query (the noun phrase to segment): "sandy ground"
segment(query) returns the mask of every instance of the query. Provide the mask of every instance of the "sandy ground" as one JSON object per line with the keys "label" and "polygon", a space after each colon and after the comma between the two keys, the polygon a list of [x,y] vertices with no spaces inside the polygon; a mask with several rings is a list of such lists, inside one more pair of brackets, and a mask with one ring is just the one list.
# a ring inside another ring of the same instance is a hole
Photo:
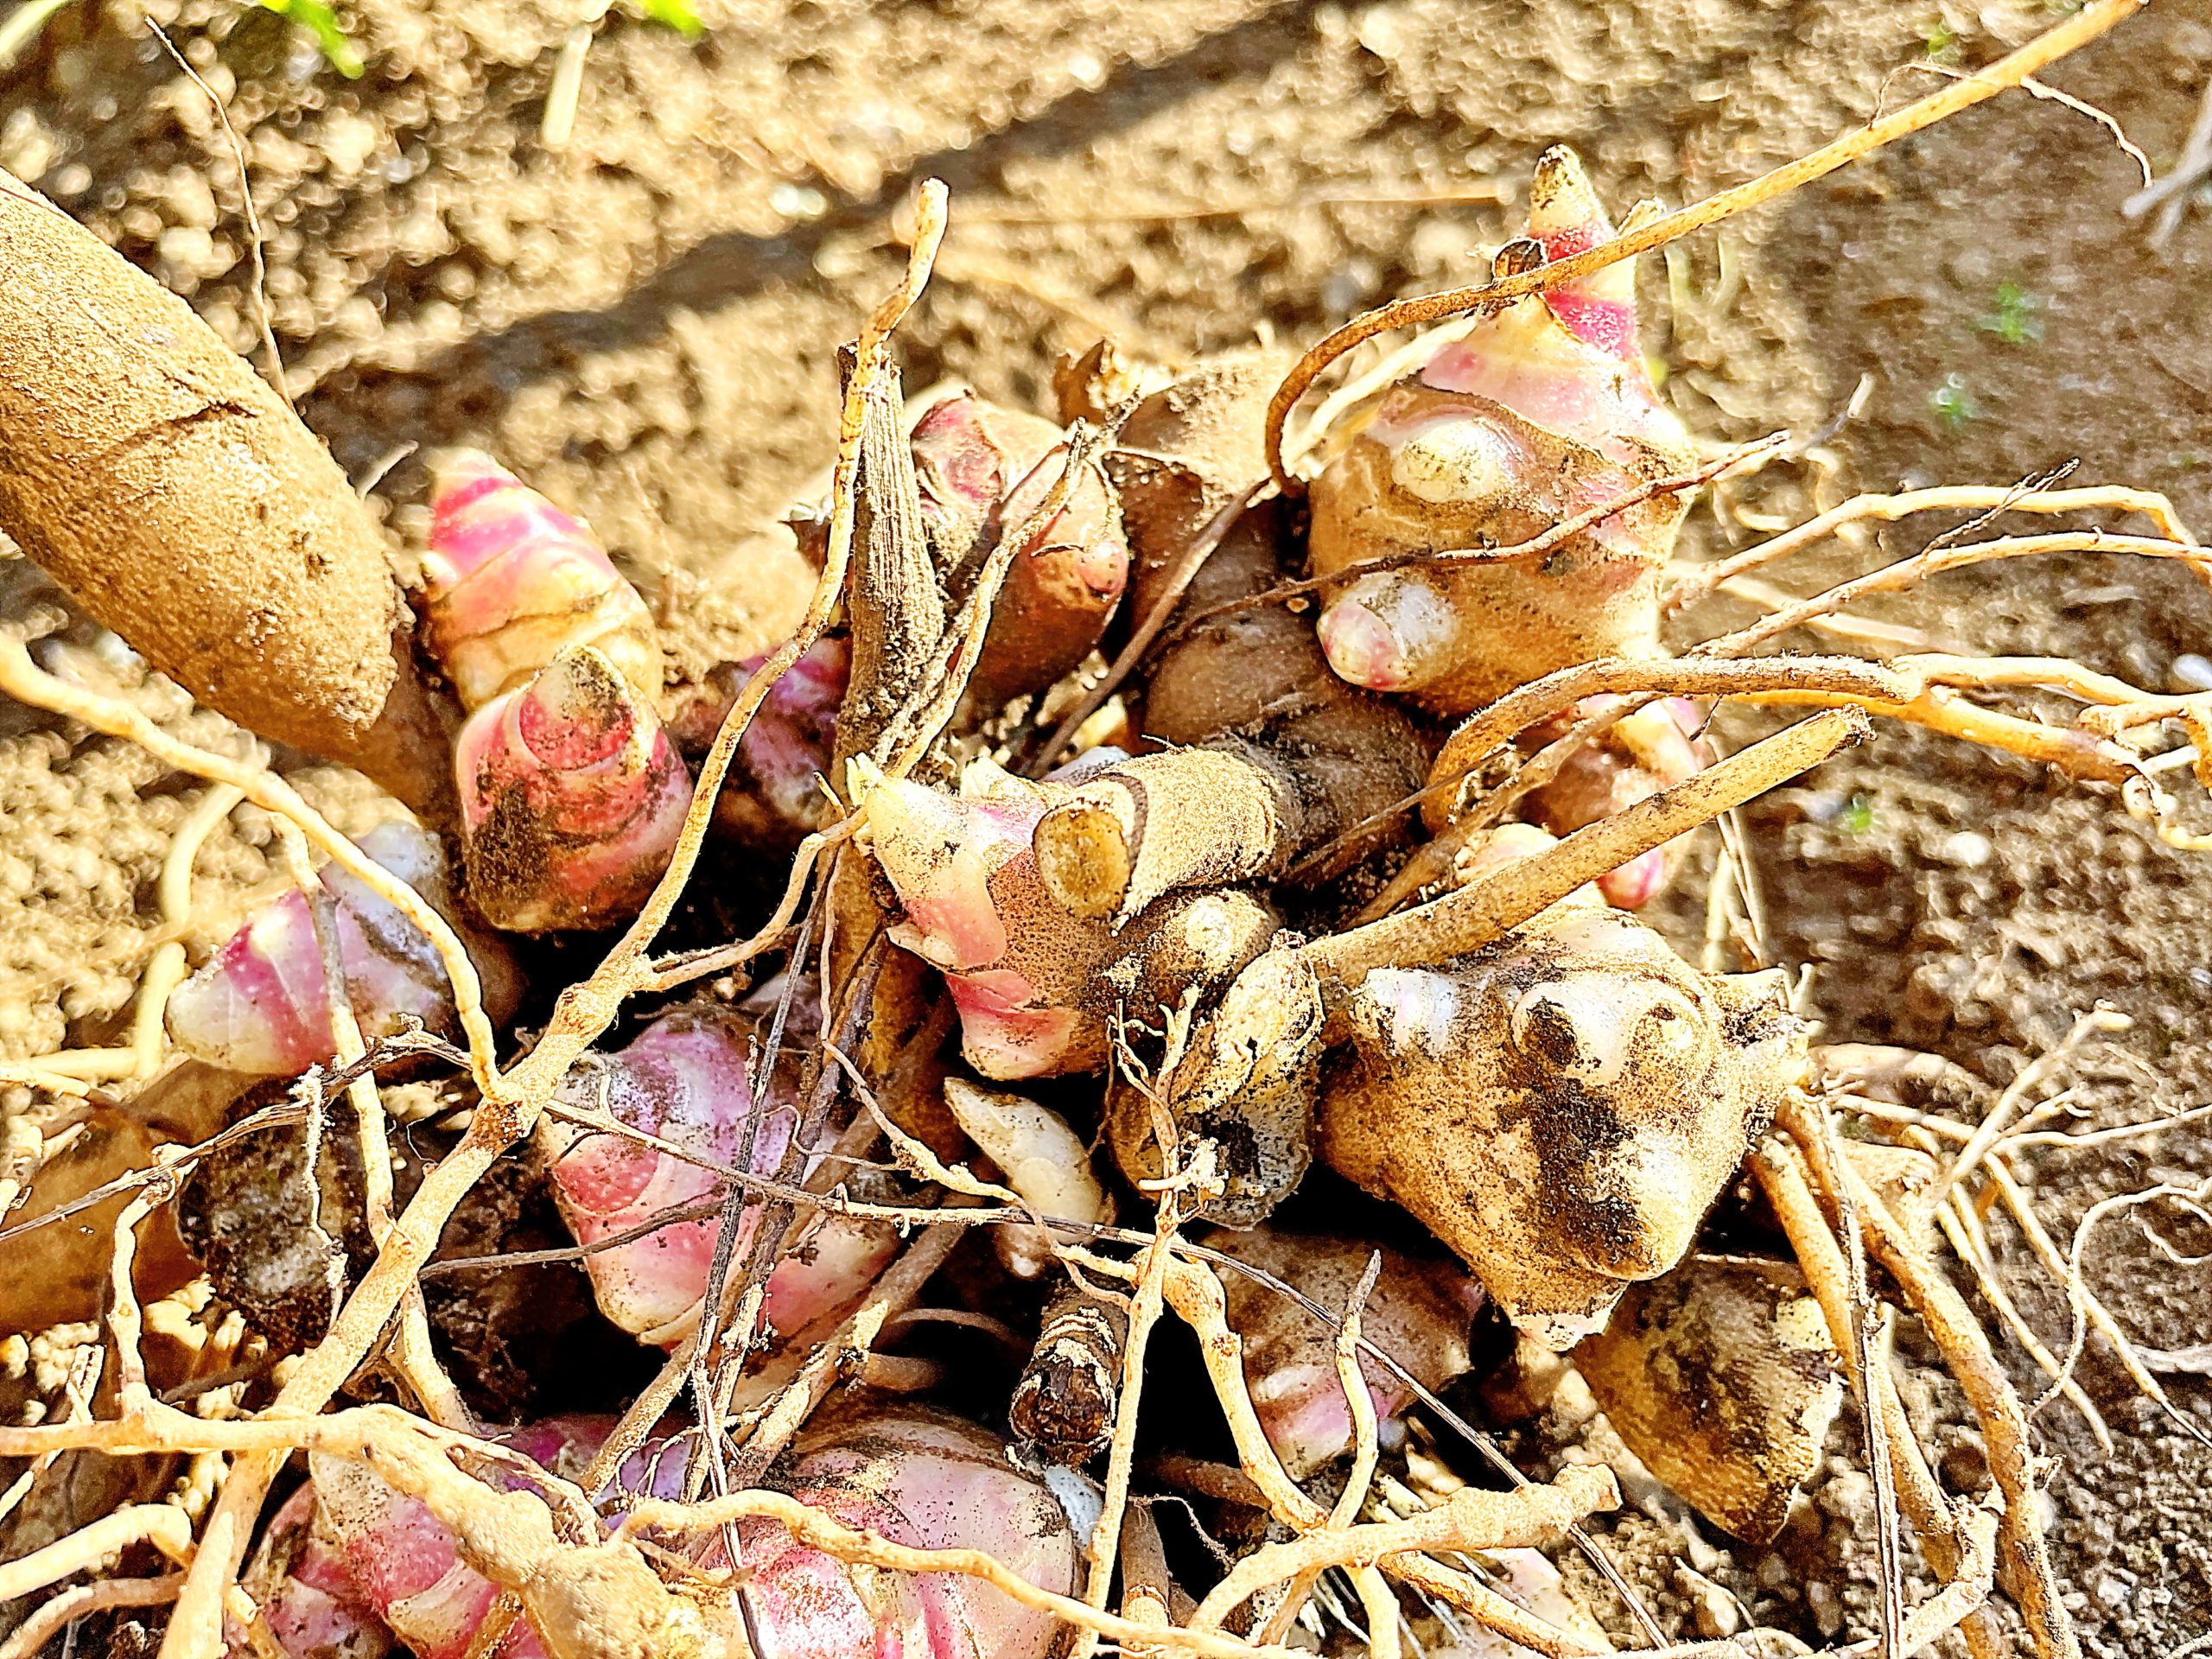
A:
{"label": "sandy ground", "polygon": [[[1273,336],[1300,343],[1382,298],[1463,280],[1509,229],[1529,164],[1548,143],[1575,144],[1611,199],[1682,201],[1736,182],[1933,85],[1914,60],[1983,62],[2052,16],[2039,6],[1716,0],[1387,0],[1368,5],[1094,0],[743,0],[707,4],[701,42],[617,16],[593,48],[572,145],[549,153],[537,130],[565,12],[516,0],[372,0],[348,10],[370,71],[343,83],[270,13],[195,0],[153,10],[231,110],[267,236],[273,321],[301,412],[387,507],[402,539],[419,510],[422,471],[403,446],[478,442],[589,518],[657,594],[702,617],[702,651],[743,632],[725,556],[827,461],[836,346],[899,259],[893,208],[922,176],[952,186],[956,231],[906,339],[909,385],[957,376],[1015,404],[1042,402],[1054,352],[1109,333],[1167,358]],[[2074,480],[2166,490],[2201,531],[2212,523],[2212,327],[2203,318],[2212,209],[2199,203],[2162,250],[2120,213],[2135,166],[2086,116],[2015,94],[1683,247],[1643,272],[1647,342],[1686,421],[1715,441],[1818,425],[1868,377],[1866,402],[1821,462],[1781,468],[1695,521],[1700,552],[1748,543],[1759,514],[1797,515],[1860,488],[2012,480],[2075,460]],[[2212,1064],[2212,879],[2094,796],[1937,738],[1891,733],[1750,814],[1777,957],[1817,968],[1815,1001],[1835,1038],[1921,1046],[2004,1081],[2101,998],[2138,1023],[2086,1067],[2088,1106],[2105,1115],[2200,1103]],[[242,351],[255,343],[236,165],[207,99],[148,39],[140,6],[86,1],[60,15],[0,85],[0,159],[180,290]],[[126,753],[0,709],[0,1051],[19,1056],[86,1036],[126,1003],[145,942],[147,886],[191,786]],[[2120,1440],[2105,1457],[2063,1404],[2043,1414],[2063,1560],[2092,1652],[2160,1656],[2212,1628],[2212,1454],[2139,1404],[2093,1349],[2082,1373]],[[2157,690],[2201,689],[2212,601],[2180,569],[2088,556],[1956,575],[1879,613],[1961,647],[2078,656]],[[1695,1632],[1707,1580],[1808,1638],[1866,1628],[1872,1594],[1865,1478],[1840,1454],[1773,1552],[1734,1552],[1655,1504],[1614,1528],[1634,1572],[1670,1625]],[[2109,110],[2159,166],[2178,153],[2212,64],[2212,10],[2166,0],[2049,78]],[[2168,1260],[2125,1217],[2095,1236],[2086,1267],[2139,1341],[2169,1350],[2212,1340],[2212,1276]],[[2060,1236],[2100,1197],[2212,1173],[2212,1140],[2183,1133],[2038,1171],[2038,1198]],[[2002,1227],[1995,1241],[2031,1319],[2063,1348],[2068,1309]],[[1845,560],[1910,551],[1956,516],[1897,528],[1777,581],[1802,591]],[[248,886],[268,871],[249,822],[212,843],[207,885]],[[1974,1455],[1946,1388],[1923,1399],[1937,1443]],[[2212,1241],[2171,1207],[2149,1212],[2178,1253]],[[2212,1389],[2173,1376],[2183,1411],[2212,1426]],[[76,670],[130,678],[79,629]],[[1686,619],[1692,634],[1744,616],[1720,605]],[[16,611],[39,597],[19,567],[4,592]],[[208,721],[148,689],[166,718]]]}

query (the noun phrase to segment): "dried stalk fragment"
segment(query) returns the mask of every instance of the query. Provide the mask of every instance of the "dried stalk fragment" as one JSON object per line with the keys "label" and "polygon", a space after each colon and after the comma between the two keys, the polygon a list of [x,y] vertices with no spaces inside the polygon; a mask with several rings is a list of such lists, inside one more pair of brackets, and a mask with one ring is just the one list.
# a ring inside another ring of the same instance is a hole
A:
{"label": "dried stalk fragment", "polygon": [[1026,1454],[1062,1467],[1076,1468],[1105,1448],[1112,1433],[1120,1393],[1121,1357],[1128,1330],[1127,1311],[1071,1281],[1061,1287],[1048,1304],[1033,1352],[1008,1405],[1010,1423]]}

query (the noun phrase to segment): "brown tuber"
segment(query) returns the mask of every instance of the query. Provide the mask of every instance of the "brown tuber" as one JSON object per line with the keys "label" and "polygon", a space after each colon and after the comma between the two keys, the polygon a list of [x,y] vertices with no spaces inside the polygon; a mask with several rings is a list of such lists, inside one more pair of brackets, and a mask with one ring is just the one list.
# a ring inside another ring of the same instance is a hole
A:
{"label": "brown tuber", "polygon": [[1341,1173],[1405,1206],[1465,1259],[1501,1307],[1522,1330],[1561,1349],[1599,1329],[1628,1284],[1667,1273],[1688,1253],[1707,1212],[1803,1067],[1803,1029],[1783,1004],[1781,975],[1716,976],[1692,969],[1655,931],[1601,904],[1562,901],[1493,945],[1440,968],[1375,968],[1348,994],[1344,1011],[1355,1040],[1325,1068],[1319,1100],[1320,1154]]}
{"label": "brown tuber", "polygon": [[1766,1544],[1781,1531],[1797,1488],[1820,1467],[1827,1433],[1841,1405],[1843,1366],[1818,1306],[1798,1268],[1780,1263],[1697,1257],[1660,1279],[1635,1286],[1624,1297],[1605,1329],[1575,1349],[1573,1363],[1624,1443],[1650,1470],[1714,1524],[1748,1543]]}
{"label": "brown tuber", "polygon": [[1205,615],[1253,597],[1281,582],[1287,525],[1276,504],[1251,507],[1222,531],[1218,523],[1264,470],[1250,442],[1275,365],[1257,354],[1217,360],[1147,398],[1132,414],[1107,462],[1119,486],[1135,563],[1133,609],[1140,621],[1173,600],[1174,568],[1198,556],[1210,528],[1220,541],[1192,574],[1147,680],[1137,725],[1148,736],[1175,748],[1123,762],[1090,779],[1039,826],[1035,839],[1039,875],[1054,899],[1074,914],[1122,925],[1168,891],[1283,876],[1298,860],[1329,845],[1331,855],[1300,874],[1315,882],[1338,875],[1377,846],[1387,830],[1347,833],[1419,788],[1429,758],[1415,727],[1399,709],[1333,676],[1307,621],[1274,605]]}
{"label": "brown tuber", "polygon": [[206,703],[266,737],[359,767],[411,806],[442,813],[450,794],[442,769],[422,762],[443,748],[448,722],[415,675],[402,629],[405,615],[378,531],[329,454],[278,397],[191,309],[12,176],[0,171],[0,267],[9,273],[0,307],[0,527],[100,620]]}

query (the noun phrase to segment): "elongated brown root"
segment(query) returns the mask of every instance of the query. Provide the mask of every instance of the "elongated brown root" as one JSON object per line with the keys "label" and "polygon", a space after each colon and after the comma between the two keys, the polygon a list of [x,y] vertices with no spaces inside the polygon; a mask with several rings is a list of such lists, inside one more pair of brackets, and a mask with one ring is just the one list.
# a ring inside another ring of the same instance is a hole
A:
{"label": "elongated brown root", "polygon": [[185,304],[14,177],[0,172],[0,262],[10,273],[10,298],[0,307],[0,428],[8,433],[8,466],[0,471],[0,527],[106,624],[202,701],[260,734],[359,767],[410,804],[442,817],[451,810],[448,782],[422,756],[442,752],[452,721],[415,674],[401,605],[378,531],[336,463],[282,400]]}
{"label": "elongated brown root", "polygon": [[[1956,1534],[1955,1517],[1910,1427],[1903,1402],[1887,1366],[1862,1370],[1855,1337],[1859,1315],[1851,1299],[1844,1251],[1814,1194],[1802,1154],[1783,1136],[1774,1136],[1755,1151],[1751,1167],[1783,1225],[1795,1255],[1823,1310],[1829,1333],[1862,1395],[1873,1389],[1878,1425],[1868,1429],[1882,1437],[1900,1503],[1931,1566],[1948,1577],[1957,1573],[1963,1557]],[[1965,1618],[1961,1630],[1974,1659],[1996,1659],[2004,1650],[2001,1635],[1991,1614],[1977,1610]]]}

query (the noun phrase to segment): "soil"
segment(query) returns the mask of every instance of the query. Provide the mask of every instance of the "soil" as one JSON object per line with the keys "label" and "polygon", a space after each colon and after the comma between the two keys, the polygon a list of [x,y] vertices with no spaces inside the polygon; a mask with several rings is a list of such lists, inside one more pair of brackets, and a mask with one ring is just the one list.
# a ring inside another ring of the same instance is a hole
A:
{"label": "soil", "polygon": [[[550,152],[538,127],[567,10],[516,0],[365,0],[346,10],[369,71],[346,83],[274,14],[221,1],[79,0],[0,79],[0,159],[190,299],[240,352],[257,344],[236,163],[208,100],[146,35],[150,11],[230,108],[265,229],[272,321],[301,412],[388,512],[399,545],[419,525],[422,470],[407,446],[479,443],[594,524],[670,613],[702,619],[697,650],[736,652],[747,628],[731,562],[828,461],[838,346],[898,264],[897,204],[923,176],[952,186],[956,231],[904,341],[909,387],[956,376],[1016,405],[1045,405],[1053,353],[1107,333],[1168,358],[1274,338],[1300,344],[1381,299],[1462,281],[1510,231],[1530,162],[1550,143],[1574,144],[1610,200],[1694,199],[1745,179],[1935,84],[1917,62],[1982,63],[2052,19],[2039,5],[1866,0],[1386,0],[1367,4],[1094,0],[708,0],[701,41],[616,15],[592,47],[572,143]],[[1867,381],[1865,402],[1827,446],[1694,514],[1694,552],[1710,554],[1859,489],[2013,480],[2077,461],[2071,480],[2164,490],[2200,531],[2212,525],[2211,204],[2196,203],[2164,248],[2119,209],[2140,175],[2086,114],[2014,93],[1706,236],[1643,271],[1647,341],[1692,429],[1717,442],[1818,426]],[[2136,1023],[2083,1066],[2083,1106],[2104,1122],[2196,1103],[2212,1070],[2212,877],[2095,794],[1931,735],[1893,730],[1747,813],[1776,959],[1808,965],[1830,1038],[1930,1049],[2002,1084],[2101,999]],[[149,944],[151,875],[195,789],[124,748],[0,709],[0,1053],[105,1039]],[[2145,1405],[2093,1345],[2082,1374],[2117,1438],[2107,1456],[2063,1403],[2042,1413],[2061,1559],[2091,1653],[2162,1656],[2212,1630],[2212,1386],[2185,1373],[2164,1378],[2196,1439]],[[1960,647],[2076,657],[2157,690],[2202,690],[2212,672],[2212,599],[2180,568],[2085,555],[1955,574],[1877,613]],[[1811,1640],[1871,1628],[1871,1503],[1845,1423],[1810,1500],[1772,1551],[1736,1549],[1652,1491],[1608,1529],[1669,1630],[1725,1630],[1734,1599]],[[2212,65],[2212,6],[2166,0],[2047,77],[2109,111],[2160,168],[2179,153]],[[2093,1236],[2084,1270],[2138,1341],[2168,1351],[2212,1342],[2212,1278],[2122,1215]],[[2101,1198],[2212,1175],[2212,1139],[2186,1130],[2048,1162],[2035,1191],[2059,1238]],[[2069,1309],[2005,1226],[1992,1225],[2001,1268],[2044,1339],[2064,1347]],[[1902,524],[1777,575],[1788,587],[1917,548],[1955,514]],[[244,891],[270,871],[243,813],[201,861],[210,894]],[[1918,1368],[1916,1395],[1949,1473],[1979,1456],[1952,1393]],[[78,623],[54,660],[135,685],[136,666]],[[2183,1257],[2212,1242],[2177,1205],[2137,1211]],[[137,693],[204,739],[220,724],[151,682]],[[18,564],[0,593],[14,614],[53,598]],[[1526,1438],[1532,1459],[1574,1423],[1571,1400]],[[1724,602],[1685,618],[1686,634],[1744,618]],[[1701,928],[1694,871],[1672,923]]]}

